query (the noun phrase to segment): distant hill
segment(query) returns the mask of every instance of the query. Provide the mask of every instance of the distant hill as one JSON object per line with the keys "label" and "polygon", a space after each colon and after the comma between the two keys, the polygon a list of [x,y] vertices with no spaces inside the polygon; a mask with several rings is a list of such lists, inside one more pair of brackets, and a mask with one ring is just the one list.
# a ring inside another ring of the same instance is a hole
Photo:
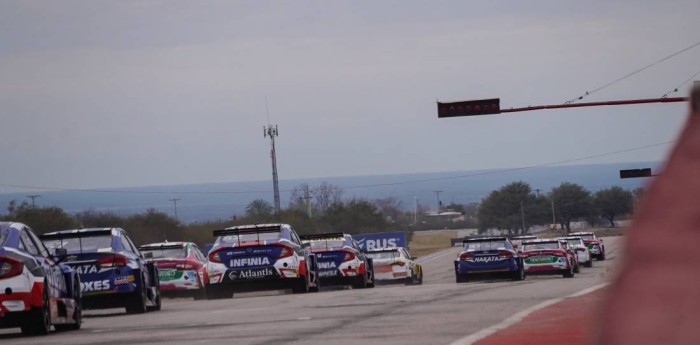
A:
{"label": "distant hill", "polygon": [[[490,192],[510,182],[521,180],[529,183],[532,187],[546,193],[562,182],[570,182],[580,184],[593,191],[617,185],[627,189],[632,189],[641,186],[646,179],[619,180],[619,170],[646,167],[656,168],[659,162],[554,166],[526,169],[483,170],[367,176],[335,177],[287,180],[280,180],[281,197],[283,207],[288,204],[290,196],[289,190],[302,183],[316,186],[325,181],[345,188],[344,197],[374,199],[388,197],[398,198],[406,210],[413,210],[415,196],[421,204],[433,209],[438,204],[434,190],[442,190],[440,197],[444,204],[478,202]],[[60,207],[70,213],[75,213],[89,209],[100,211],[112,211],[119,214],[141,213],[150,207],[169,213],[173,213],[173,205],[168,199],[181,198],[177,205],[180,221],[192,222],[230,218],[234,215],[242,215],[247,204],[252,200],[262,198],[272,202],[272,181],[254,181],[207,184],[108,189],[103,192],[41,192],[36,204],[44,206],[52,205]],[[10,200],[27,201],[26,193],[0,194],[0,206],[4,207]],[[131,193],[127,191],[148,192],[155,193]],[[208,194],[196,192],[213,192]]]}

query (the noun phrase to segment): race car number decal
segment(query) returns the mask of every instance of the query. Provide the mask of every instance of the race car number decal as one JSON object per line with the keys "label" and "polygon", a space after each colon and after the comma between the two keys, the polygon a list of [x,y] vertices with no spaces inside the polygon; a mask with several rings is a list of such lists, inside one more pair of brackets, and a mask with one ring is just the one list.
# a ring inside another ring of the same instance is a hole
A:
{"label": "race car number decal", "polygon": [[110,290],[111,286],[109,280],[103,280],[101,281],[94,281],[82,282],[80,283],[82,292],[92,292]]}
{"label": "race car number decal", "polygon": [[230,263],[230,267],[238,267],[253,266],[270,265],[270,261],[269,261],[268,257],[264,256],[265,257],[255,257],[235,258],[231,259]]}
{"label": "race car number decal", "polygon": [[228,275],[231,280],[252,279],[271,277],[275,275],[275,273],[272,269],[268,268],[261,269],[251,269],[236,271],[231,271]]}

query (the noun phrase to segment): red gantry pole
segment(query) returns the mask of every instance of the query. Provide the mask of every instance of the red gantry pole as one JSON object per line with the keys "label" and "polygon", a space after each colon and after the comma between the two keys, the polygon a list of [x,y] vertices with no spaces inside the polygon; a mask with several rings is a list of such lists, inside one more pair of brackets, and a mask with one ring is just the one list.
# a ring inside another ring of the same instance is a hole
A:
{"label": "red gantry pole", "polygon": [[571,108],[582,107],[601,106],[622,105],[656,103],[664,103],[685,102],[689,101],[689,97],[675,97],[673,98],[660,98],[640,99],[628,100],[608,101],[598,102],[574,103],[551,105],[531,106],[518,108],[502,109],[501,108],[500,113],[506,113],[539,110],[552,109]]}

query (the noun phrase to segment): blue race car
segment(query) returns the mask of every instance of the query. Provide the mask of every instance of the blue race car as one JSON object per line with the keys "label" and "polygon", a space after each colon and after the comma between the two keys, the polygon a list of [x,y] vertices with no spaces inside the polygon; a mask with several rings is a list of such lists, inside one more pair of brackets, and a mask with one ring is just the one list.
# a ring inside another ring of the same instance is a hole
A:
{"label": "blue race car", "polygon": [[342,233],[327,233],[325,234],[306,235],[301,237],[305,247],[309,248],[311,252],[315,254],[318,262],[319,276],[322,285],[326,286],[328,285],[351,286],[356,289],[361,288],[370,288],[374,287],[374,275],[373,260],[364,253],[360,248],[359,244],[353,239],[351,235]]}
{"label": "blue race car", "polygon": [[66,263],[75,269],[80,275],[83,298],[83,308],[88,309],[116,308],[125,307],[128,314],[144,313],[148,310],[161,310],[161,301],[157,269],[152,262],[147,262],[138,249],[129,238],[124,230],[119,228],[94,228],[90,229],[68,230],[49,233],[40,236],[48,248],[64,248],[67,252]]}
{"label": "blue race car", "polygon": [[525,280],[525,274],[523,260],[513,246],[509,239],[505,237],[485,237],[469,239],[463,241],[463,250],[454,262],[456,281],[458,283],[466,282],[472,276],[482,274],[497,274],[510,276],[514,280]]}
{"label": "blue race car", "polygon": [[77,272],[66,265],[59,262],[63,253],[60,249],[56,256],[51,255],[44,245],[28,226],[20,223],[0,222],[0,292],[0,328],[9,328],[20,327],[23,334],[30,335],[43,335],[48,334],[52,325],[59,331],[80,329],[82,320],[81,304],[80,278]]}
{"label": "blue race car", "polygon": [[208,254],[207,272],[209,279],[206,285],[207,299],[230,298],[235,291],[245,291],[291,289],[295,293],[317,292],[319,287],[315,256],[304,249],[296,232],[288,224],[264,224],[258,225],[237,226],[213,232],[217,238],[214,246]]}

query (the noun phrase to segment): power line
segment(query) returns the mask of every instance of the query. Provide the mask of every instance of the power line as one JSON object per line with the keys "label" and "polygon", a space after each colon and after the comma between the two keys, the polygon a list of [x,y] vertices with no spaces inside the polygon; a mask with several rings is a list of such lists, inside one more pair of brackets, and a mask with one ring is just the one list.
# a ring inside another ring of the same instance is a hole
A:
{"label": "power line", "polygon": [[663,98],[667,98],[670,93],[673,93],[678,92],[681,87],[688,83],[692,80],[697,76],[700,75],[700,71],[698,71],[690,77],[683,82],[677,86],[672,90],[666,93],[661,97]]}
{"label": "power line", "polygon": [[[587,156],[564,160],[506,169],[492,170],[482,172],[444,177],[391,182],[349,186],[339,186],[339,188],[346,189],[372,188],[407,184],[431,182],[497,174],[558,165],[615,155],[623,153],[638,151],[675,143],[675,141],[668,141],[658,143],[624,149],[612,152]],[[4,187],[47,190],[80,192],[103,193],[134,194],[222,194],[253,194],[270,193],[270,190],[228,191],[152,191],[144,190],[140,191],[132,190],[120,190],[86,189],[42,186],[37,186],[10,184],[0,183],[0,186]],[[280,191],[281,192],[293,192],[294,189],[280,190]],[[309,189],[317,192],[320,189]]]}
{"label": "power line", "polygon": [[663,58],[629,73],[608,83],[586,92],[582,95],[578,97],[565,102],[565,104],[570,104],[583,99],[585,97],[589,96],[589,95],[604,89],[641,72],[663,62],[683,53],[696,47],[700,45],[700,42],[697,42],[681,50],[671,54]]}

